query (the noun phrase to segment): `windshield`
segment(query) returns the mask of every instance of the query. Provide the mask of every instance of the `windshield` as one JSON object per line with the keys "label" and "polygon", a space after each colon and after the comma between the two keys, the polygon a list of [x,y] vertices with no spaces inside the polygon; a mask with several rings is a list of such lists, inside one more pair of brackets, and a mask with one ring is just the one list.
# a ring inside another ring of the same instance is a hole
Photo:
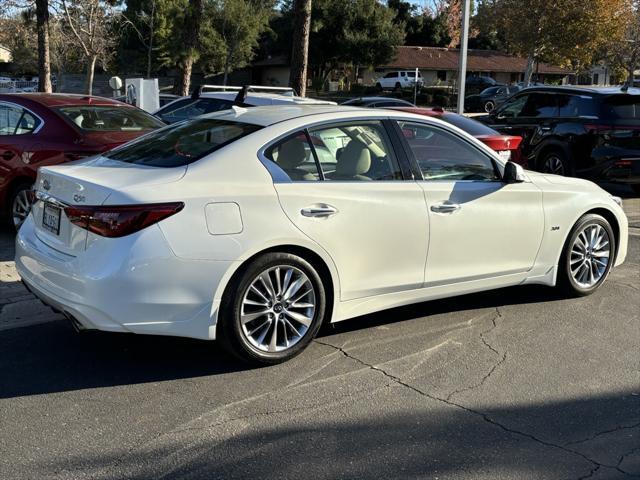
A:
{"label": "windshield", "polygon": [[127,132],[151,130],[164,126],[164,124],[151,115],[139,109],[128,106],[109,105],[105,106],[85,105],[64,106],[57,109],[61,114],[72,122],[78,127],[84,131],[95,132]]}
{"label": "windshield", "polygon": [[604,103],[605,112],[610,116],[617,119],[627,119],[640,120],[640,95],[634,95],[624,94],[622,95],[614,95],[607,98]]}
{"label": "windshield", "polygon": [[153,132],[137,140],[109,152],[104,157],[123,162],[169,168],[187,165],[240,138],[256,131],[263,127],[254,125],[215,119],[199,119],[185,122]]}

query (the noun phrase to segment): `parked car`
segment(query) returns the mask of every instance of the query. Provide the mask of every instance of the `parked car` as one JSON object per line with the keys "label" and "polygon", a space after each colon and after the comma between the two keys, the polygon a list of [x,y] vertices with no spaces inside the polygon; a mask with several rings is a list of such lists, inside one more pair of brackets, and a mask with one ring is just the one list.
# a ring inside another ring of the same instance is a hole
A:
{"label": "parked car", "polygon": [[[301,105],[228,110],[175,124],[93,159],[71,165],[43,167],[39,170],[35,204],[16,239],[16,268],[26,286],[47,304],[64,313],[77,328],[215,339],[243,359],[262,364],[280,363],[298,354],[310,343],[324,322],[336,322],[388,308],[482,290],[525,284],[559,285],[572,295],[589,295],[601,286],[611,268],[626,260],[628,225],[619,200],[590,182],[525,171],[468,134],[436,119],[393,110]],[[332,158],[319,161],[318,145]]]}
{"label": "parked car", "polygon": [[351,99],[344,102],[341,104],[344,105],[370,108],[399,107],[415,107],[414,104],[405,100],[391,97],[383,97],[379,96],[377,97],[360,97]]}
{"label": "parked car", "polygon": [[[229,109],[235,105],[246,107],[273,105],[335,105],[335,102],[295,96],[292,89],[286,88],[255,86],[247,88],[242,100],[238,100],[238,96],[241,91],[241,87],[233,87],[211,86],[205,85],[195,90],[192,96],[180,98],[167,104],[153,114],[168,125],[204,114]],[[208,91],[204,89],[214,89],[214,91]]]}
{"label": "parked car", "polygon": [[407,70],[405,71],[396,71],[390,72],[377,79],[375,84],[378,90],[397,90],[405,88],[414,88],[417,82],[418,88],[421,88],[425,83],[419,71],[416,79],[416,74],[415,70]]}
{"label": "parked car", "polygon": [[470,95],[465,98],[465,111],[472,112],[490,112],[500,105],[508,98],[512,95],[522,90],[522,87],[515,85],[511,86],[494,86],[485,89],[478,94]]}
{"label": "parked car", "polygon": [[497,82],[496,80],[488,76],[482,75],[471,75],[466,78],[465,85],[465,95],[470,95],[479,93],[484,90],[490,87],[499,86],[503,86],[502,84]]}
{"label": "parked car", "polygon": [[540,171],[570,176],[577,176],[595,180],[628,184],[640,194],[640,90],[614,88],[550,87],[531,87],[517,94],[488,116],[477,118],[502,133],[524,137],[520,150],[530,166]]}
{"label": "parked car", "polygon": [[30,205],[29,192],[36,177],[38,167],[76,160],[103,152],[164,125],[156,118],[139,109],[106,98],[78,95],[33,93],[29,94],[0,94],[0,171],[0,208],[5,215],[17,229],[29,213]]}
{"label": "parked car", "polygon": [[[176,100],[182,98],[186,97],[181,97],[177,95],[172,94],[160,93],[159,96],[159,102],[160,108]],[[114,98],[121,102],[127,103],[127,95],[121,95]]]}
{"label": "parked car", "polygon": [[[510,160],[522,165],[522,160],[519,151],[519,146],[521,142],[521,137],[509,135],[504,135],[480,122],[456,113],[446,111],[439,107],[430,108],[416,107],[392,107],[393,110],[403,111],[433,118],[437,118],[458,128],[473,136],[494,150],[499,155],[502,160],[506,161]],[[406,135],[413,135],[412,131],[407,131]]]}

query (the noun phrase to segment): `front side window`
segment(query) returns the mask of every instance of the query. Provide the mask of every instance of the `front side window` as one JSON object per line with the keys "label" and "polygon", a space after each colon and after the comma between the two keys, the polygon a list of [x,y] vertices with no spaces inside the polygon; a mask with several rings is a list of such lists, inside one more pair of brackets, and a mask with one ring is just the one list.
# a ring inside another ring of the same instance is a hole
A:
{"label": "front side window", "polygon": [[325,180],[336,181],[380,181],[403,180],[400,168],[383,125],[380,121],[369,121],[318,127],[309,131],[313,146],[323,171]]}
{"label": "front side window", "polygon": [[258,130],[263,127],[255,125],[216,119],[209,119],[203,118],[189,122],[178,124],[152,132],[134,141],[117,148],[107,153],[105,157],[122,162],[168,168],[188,165],[221,148],[237,140]]}
{"label": "front side window", "polygon": [[37,128],[40,123],[39,119],[27,111],[17,106],[5,105],[0,105],[0,135],[18,135],[31,133]]}
{"label": "front side window", "polygon": [[513,98],[504,104],[502,108],[497,112],[498,118],[515,118],[521,116],[524,107],[527,102],[529,95],[522,95],[517,97]]}
{"label": "front side window", "polygon": [[153,130],[164,126],[164,124],[151,115],[139,109],[128,106],[118,106],[75,105],[73,106],[58,107],[57,111],[83,131],[92,132],[120,132]]}
{"label": "front side window", "polygon": [[390,72],[385,75],[384,78],[396,78],[398,76],[398,72]]}
{"label": "front side window", "polygon": [[279,166],[289,177],[293,181],[316,181],[320,180],[320,175],[317,164],[307,137],[305,132],[301,131],[292,135],[272,146],[265,151],[265,156]]}
{"label": "front side window", "polygon": [[555,94],[543,93],[532,93],[519,116],[524,117],[545,118],[557,116],[558,112],[557,96]]}
{"label": "front side window", "polygon": [[461,139],[443,130],[427,125],[409,122],[398,122],[404,136],[422,173],[425,180],[442,180],[457,181],[461,180],[482,181],[493,181],[498,179],[492,159],[483,152]]}

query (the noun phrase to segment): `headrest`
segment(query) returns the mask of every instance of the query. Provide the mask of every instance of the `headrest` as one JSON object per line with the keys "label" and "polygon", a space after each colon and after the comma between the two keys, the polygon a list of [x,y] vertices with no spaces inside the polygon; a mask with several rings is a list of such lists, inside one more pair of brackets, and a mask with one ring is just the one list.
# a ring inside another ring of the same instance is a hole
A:
{"label": "headrest", "polygon": [[292,138],[279,146],[277,160],[278,165],[284,169],[292,169],[297,167],[306,160],[306,153],[303,141],[297,138]]}
{"label": "headrest", "polygon": [[370,151],[361,141],[353,139],[347,144],[342,153],[336,167],[336,173],[341,176],[350,176],[361,175],[369,171],[371,164],[371,155]]}

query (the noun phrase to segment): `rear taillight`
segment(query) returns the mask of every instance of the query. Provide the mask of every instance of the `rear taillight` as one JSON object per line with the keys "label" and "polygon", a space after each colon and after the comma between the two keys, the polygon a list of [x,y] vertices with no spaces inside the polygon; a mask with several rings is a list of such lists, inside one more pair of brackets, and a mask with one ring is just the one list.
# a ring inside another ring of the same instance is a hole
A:
{"label": "rear taillight", "polygon": [[65,208],[65,213],[72,224],[98,235],[111,238],[124,236],[134,233],[181,211],[185,204],[181,202],[174,202],[170,203],[129,205],[99,206],[70,206]]}

